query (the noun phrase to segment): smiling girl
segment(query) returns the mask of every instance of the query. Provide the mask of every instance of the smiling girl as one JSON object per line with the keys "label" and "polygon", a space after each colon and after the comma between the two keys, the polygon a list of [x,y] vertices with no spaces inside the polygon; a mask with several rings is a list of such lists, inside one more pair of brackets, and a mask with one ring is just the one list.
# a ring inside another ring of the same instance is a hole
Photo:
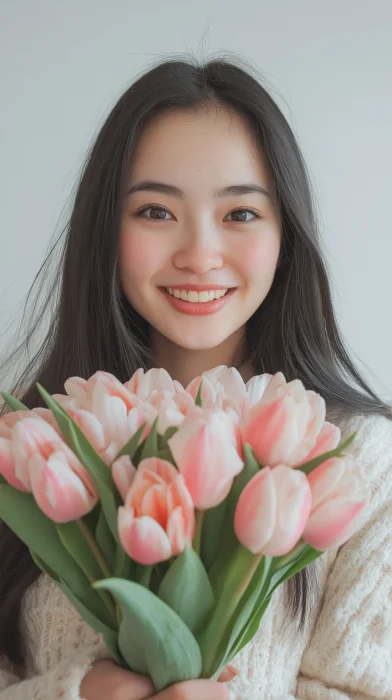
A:
{"label": "smiling girl", "polygon": [[[200,680],[177,684],[156,695],[149,679],[115,667],[101,638],[87,626],[56,586],[37,569],[25,547],[3,524],[0,533],[0,700],[138,700],[155,697],[159,700],[216,700],[231,697],[237,700],[363,700],[392,697],[392,497],[392,409],[377,396],[351,361],[335,320],[326,264],[323,258],[306,167],[293,134],[281,111],[258,79],[238,61],[214,60],[201,65],[185,60],[161,62],[134,82],[115,105],[92,146],[78,186],[60,263],[57,302],[46,340],[12,390],[30,407],[42,405],[34,383],[38,381],[51,393],[63,393],[64,381],[71,376],[89,377],[98,369],[111,372],[124,382],[139,368],[162,367],[185,386],[198,375],[219,365],[235,366],[246,382],[259,373],[282,371],[288,381],[296,378],[326,399],[327,418],[340,426],[343,438],[357,430],[353,451],[357,468],[369,486],[369,506],[364,526],[347,544],[329,552],[277,590],[255,637],[234,661],[239,673],[228,667],[219,682]],[[48,299],[53,297],[55,286],[48,290]]]}

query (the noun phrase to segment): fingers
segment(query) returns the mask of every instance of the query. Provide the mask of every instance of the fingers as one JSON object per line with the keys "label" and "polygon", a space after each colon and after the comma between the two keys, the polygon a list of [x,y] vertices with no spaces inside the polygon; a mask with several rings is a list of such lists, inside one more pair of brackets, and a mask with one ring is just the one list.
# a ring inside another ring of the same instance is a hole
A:
{"label": "fingers", "polygon": [[194,680],[182,683],[178,683],[172,686],[154,696],[154,700],[202,700],[229,700],[229,691],[226,686],[214,681],[208,680]]}
{"label": "fingers", "polygon": [[219,677],[218,681],[222,683],[226,683],[232,681],[239,673],[238,669],[231,665],[228,665],[222,672],[220,676]]}

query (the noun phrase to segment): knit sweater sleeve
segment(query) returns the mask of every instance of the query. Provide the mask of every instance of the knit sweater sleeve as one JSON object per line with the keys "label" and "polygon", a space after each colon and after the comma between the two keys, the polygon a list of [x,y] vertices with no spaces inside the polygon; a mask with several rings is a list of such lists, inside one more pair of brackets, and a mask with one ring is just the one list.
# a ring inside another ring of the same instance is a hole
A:
{"label": "knit sweater sleeve", "polygon": [[45,575],[41,575],[26,593],[22,603],[22,638],[25,651],[25,662],[23,668],[14,668],[4,657],[0,657],[0,700],[80,700],[80,683],[95,661],[111,657],[102,637],[86,624],[59,588]]}
{"label": "knit sweater sleeve", "polygon": [[303,655],[295,695],[286,696],[278,700],[385,700],[392,699],[392,422],[382,417],[364,418],[358,430],[356,442],[349,451],[356,456],[357,464],[369,486],[369,505],[365,524],[355,536],[340,548],[326,583],[320,610],[308,645]]}
{"label": "knit sweater sleeve", "polygon": [[[24,680],[12,669],[5,660],[0,660],[0,700],[82,700],[79,693],[81,681],[97,659],[97,654],[92,650],[86,650],[78,653],[75,657],[71,657],[62,661],[45,673],[28,679]],[[104,656],[110,656],[107,652]]]}

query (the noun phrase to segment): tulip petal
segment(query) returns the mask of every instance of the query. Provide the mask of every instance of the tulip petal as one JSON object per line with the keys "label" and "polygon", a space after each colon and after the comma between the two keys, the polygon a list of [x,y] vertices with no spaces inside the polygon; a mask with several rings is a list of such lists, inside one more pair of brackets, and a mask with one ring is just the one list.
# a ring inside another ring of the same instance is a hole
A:
{"label": "tulip petal", "polygon": [[239,541],[254,554],[259,554],[272,535],[276,524],[276,506],[277,500],[270,467],[266,467],[255,475],[248,483],[241,493],[237,505],[234,518],[234,528]]}
{"label": "tulip petal", "polygon": [[58,523],[63,523],[78,519],[92,510],[98,499],[97,494],[89,492],[80,478],[70,467],[65,454],[61,452],[54,452],[47,461],[40,454],[35,454],[29,461],[29,470],[33,494],[38,505],[48,518]]}
{"label": "tulip petal", "polygon": [[118,527],[120,540],[123,547],[130,557],[141,564],[146,565],[152,565],[166,560],[170,558],[172,553],[168,537],[162,527],[156,522],[147,516],[139,518],[133,517],[132,511],[120,506],[118,510]]}
{"label": "tulip petal", "polygon": [[274,484],[277,502],[277,509],[276,524],[273,534],[262,550],[264,556],[282,556],[288,553],[298,542],[308,521],[311,508],[311,490],[305,474],[283,465],[279,465],[272,470],[272,477]]}
{"label": "tulip petal", "polygon": [[363,516],[362,512],[366,502],[364,501],[350,501],[346,499],[334,499],[329,501],[319,508],[315,513],[310,516],[308,523],[303,534],[303,540],[319,551],[323,551],[330,548],[339,547],[347,541],[360,527],[362,523]]}
{"label": "tulip petal", "polygon": [[10,485],[19,490],[24,491],[29,491],[26,487],[15,474],[15,463],[13,453],[12,444],[10,440],[0,437],[0,473]]}
{"label": "tulip petal", "polygon": [[111,467],[111,471],[114,482],[120,494],[123,501],[125,501],[127,494],[137,472],[136,468],[128,455],[123,455],[123,456],[114,461]]}

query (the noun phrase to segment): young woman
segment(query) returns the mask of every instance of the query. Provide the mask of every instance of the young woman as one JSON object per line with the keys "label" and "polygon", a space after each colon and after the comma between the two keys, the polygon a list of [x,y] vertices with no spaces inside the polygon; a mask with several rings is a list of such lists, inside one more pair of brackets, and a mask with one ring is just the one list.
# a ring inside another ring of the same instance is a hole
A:
{"label": "young woman", "polygon": [[[14,389],[30,408],[41,404],[34,383],[39,380],[51,393],[63,392],[64,380],[70,376],[88,377],[100,368],[126,381],[138,367],[162,366],[184,385],[201,373],[221,364],[237,367],[246,382],[255,374],[282,371],[288,381],[297,378],[326,399],[328,419],[342,427],[342,438],[358,430],[353,450],[357,466],[370,487],[366,524],[347,544],[322,556],[319,561],[277,591],[255,637],[234,660],[239,675],[228,685],[224,684],[236,672],[227,668],[219,682],[201,680],[178,684],[155,696],[150,680],[115,667],[100,638],[83,621],[55,585],[38,571],[22,543],[3,524],[0,537],[0,700],[81,700],[140,700],[154,696],[160,700],[216,700],[231,697],[244,700],[330,700],[392,698],[392,409],[373,392],[350,359],[336,324],[326,266],[320,246],[307,171],[293,133],[280,110],[257,78],[239,62],[213,60],[202,65],[181,60],[163,61],[132,84],[115,105],[94,142],[79,184],[60,263],[58,296],[49,288],[48,300],[55,298],[55,312],[44,344]],[[206,291],[222,298],[220,303],[204,308]],[[32,331],[39,328],[40,314]]]}

